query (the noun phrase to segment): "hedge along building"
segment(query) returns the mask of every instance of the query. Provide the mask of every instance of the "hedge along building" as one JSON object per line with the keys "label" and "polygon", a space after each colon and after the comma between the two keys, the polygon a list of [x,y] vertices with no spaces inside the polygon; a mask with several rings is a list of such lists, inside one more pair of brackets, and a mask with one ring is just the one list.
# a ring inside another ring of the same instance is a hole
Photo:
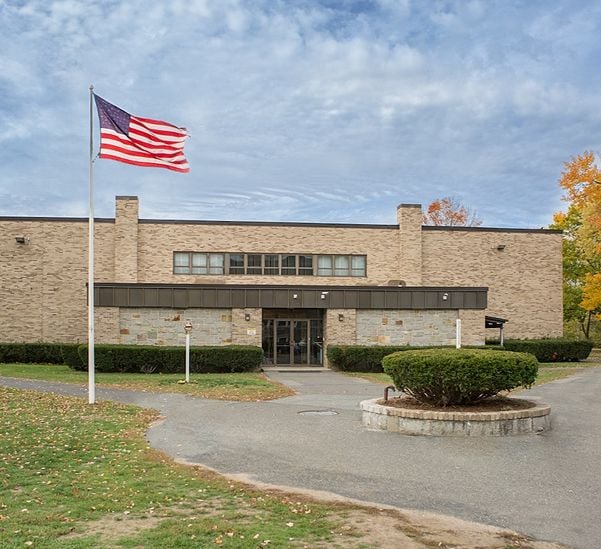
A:
{"label": "hedge along building", "polygon": [[[463,344],[484,344],[486,317],[507,318],[506,335],[516,337],[550,337],[562,335],[561,233],[552,230],[504,229],[423,226],[421,205],[401,204],[397,210],[398,225],[261,222],[189,221],[138,219],[138,197],[118,196],[115,219],[97,219],[95,234],[95,315],[97,343],[180,345],[185,341],[184,322],[191,320],[193,345],[253,344],[264,347],[266,363],[282,365],[324,365],[324,347],[334,344],[389,345],[454,345],[456,319],[461,319]],[[0,217],[0,341],[86,342],[87,218]]]}

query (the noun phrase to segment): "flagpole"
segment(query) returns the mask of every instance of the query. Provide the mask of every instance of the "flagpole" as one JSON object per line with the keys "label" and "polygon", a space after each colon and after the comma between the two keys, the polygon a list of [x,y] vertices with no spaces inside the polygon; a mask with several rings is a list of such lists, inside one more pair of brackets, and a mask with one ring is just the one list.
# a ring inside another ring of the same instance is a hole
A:
{"label": "flagpole", "polygon": [[95,391],[95,364],[94,341],[94,219],[93,196],[93,94],[94,86],[90,84],[90,98],[89,102],[90,122],[89,151],[89,233],[88,274],[88,400],[89,404],[94,404],[96,400]]}

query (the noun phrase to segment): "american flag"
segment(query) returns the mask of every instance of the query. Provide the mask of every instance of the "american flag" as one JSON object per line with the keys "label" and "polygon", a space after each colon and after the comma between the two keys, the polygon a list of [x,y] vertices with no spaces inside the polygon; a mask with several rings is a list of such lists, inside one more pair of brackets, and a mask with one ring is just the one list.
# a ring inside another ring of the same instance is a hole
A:
{"label": "american flag", "polygon": [[133,116],[95,94],[94,95],[99,117],[101,130],[100,157],[139,166],[163,168],[179,172],[186,173],[190,171],[189,165],[184,155],[184,146],[187,133],[186,128],[180,128],[163,121]]}

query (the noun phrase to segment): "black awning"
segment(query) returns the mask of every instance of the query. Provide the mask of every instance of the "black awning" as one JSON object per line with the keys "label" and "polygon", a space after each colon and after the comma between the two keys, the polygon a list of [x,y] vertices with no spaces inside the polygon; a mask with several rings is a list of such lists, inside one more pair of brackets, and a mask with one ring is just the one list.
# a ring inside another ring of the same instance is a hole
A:
{"label": "black awning", "polygon": [[485,328],[502,328],[507,321],[508,323],[508,319],[501,318],[499,317],[485,316]]}

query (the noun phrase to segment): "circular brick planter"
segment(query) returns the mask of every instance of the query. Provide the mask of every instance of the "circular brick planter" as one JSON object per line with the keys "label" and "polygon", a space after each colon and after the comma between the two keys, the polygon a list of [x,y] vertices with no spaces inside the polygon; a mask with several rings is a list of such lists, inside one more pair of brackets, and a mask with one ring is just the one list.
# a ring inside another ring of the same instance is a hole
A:
{"label": "circular brick planter", "polygon": [[534,433],[539,433],[550,429],[550,406],[545,404],[537,404],[531,408],[508,411],[484,412],[465,412],[424,410],[384,406],[376,403],[381,399],[372,399],[360,402],[363,425],[369,428],[401,433],[411,435],[444,436],[504,436]]}

